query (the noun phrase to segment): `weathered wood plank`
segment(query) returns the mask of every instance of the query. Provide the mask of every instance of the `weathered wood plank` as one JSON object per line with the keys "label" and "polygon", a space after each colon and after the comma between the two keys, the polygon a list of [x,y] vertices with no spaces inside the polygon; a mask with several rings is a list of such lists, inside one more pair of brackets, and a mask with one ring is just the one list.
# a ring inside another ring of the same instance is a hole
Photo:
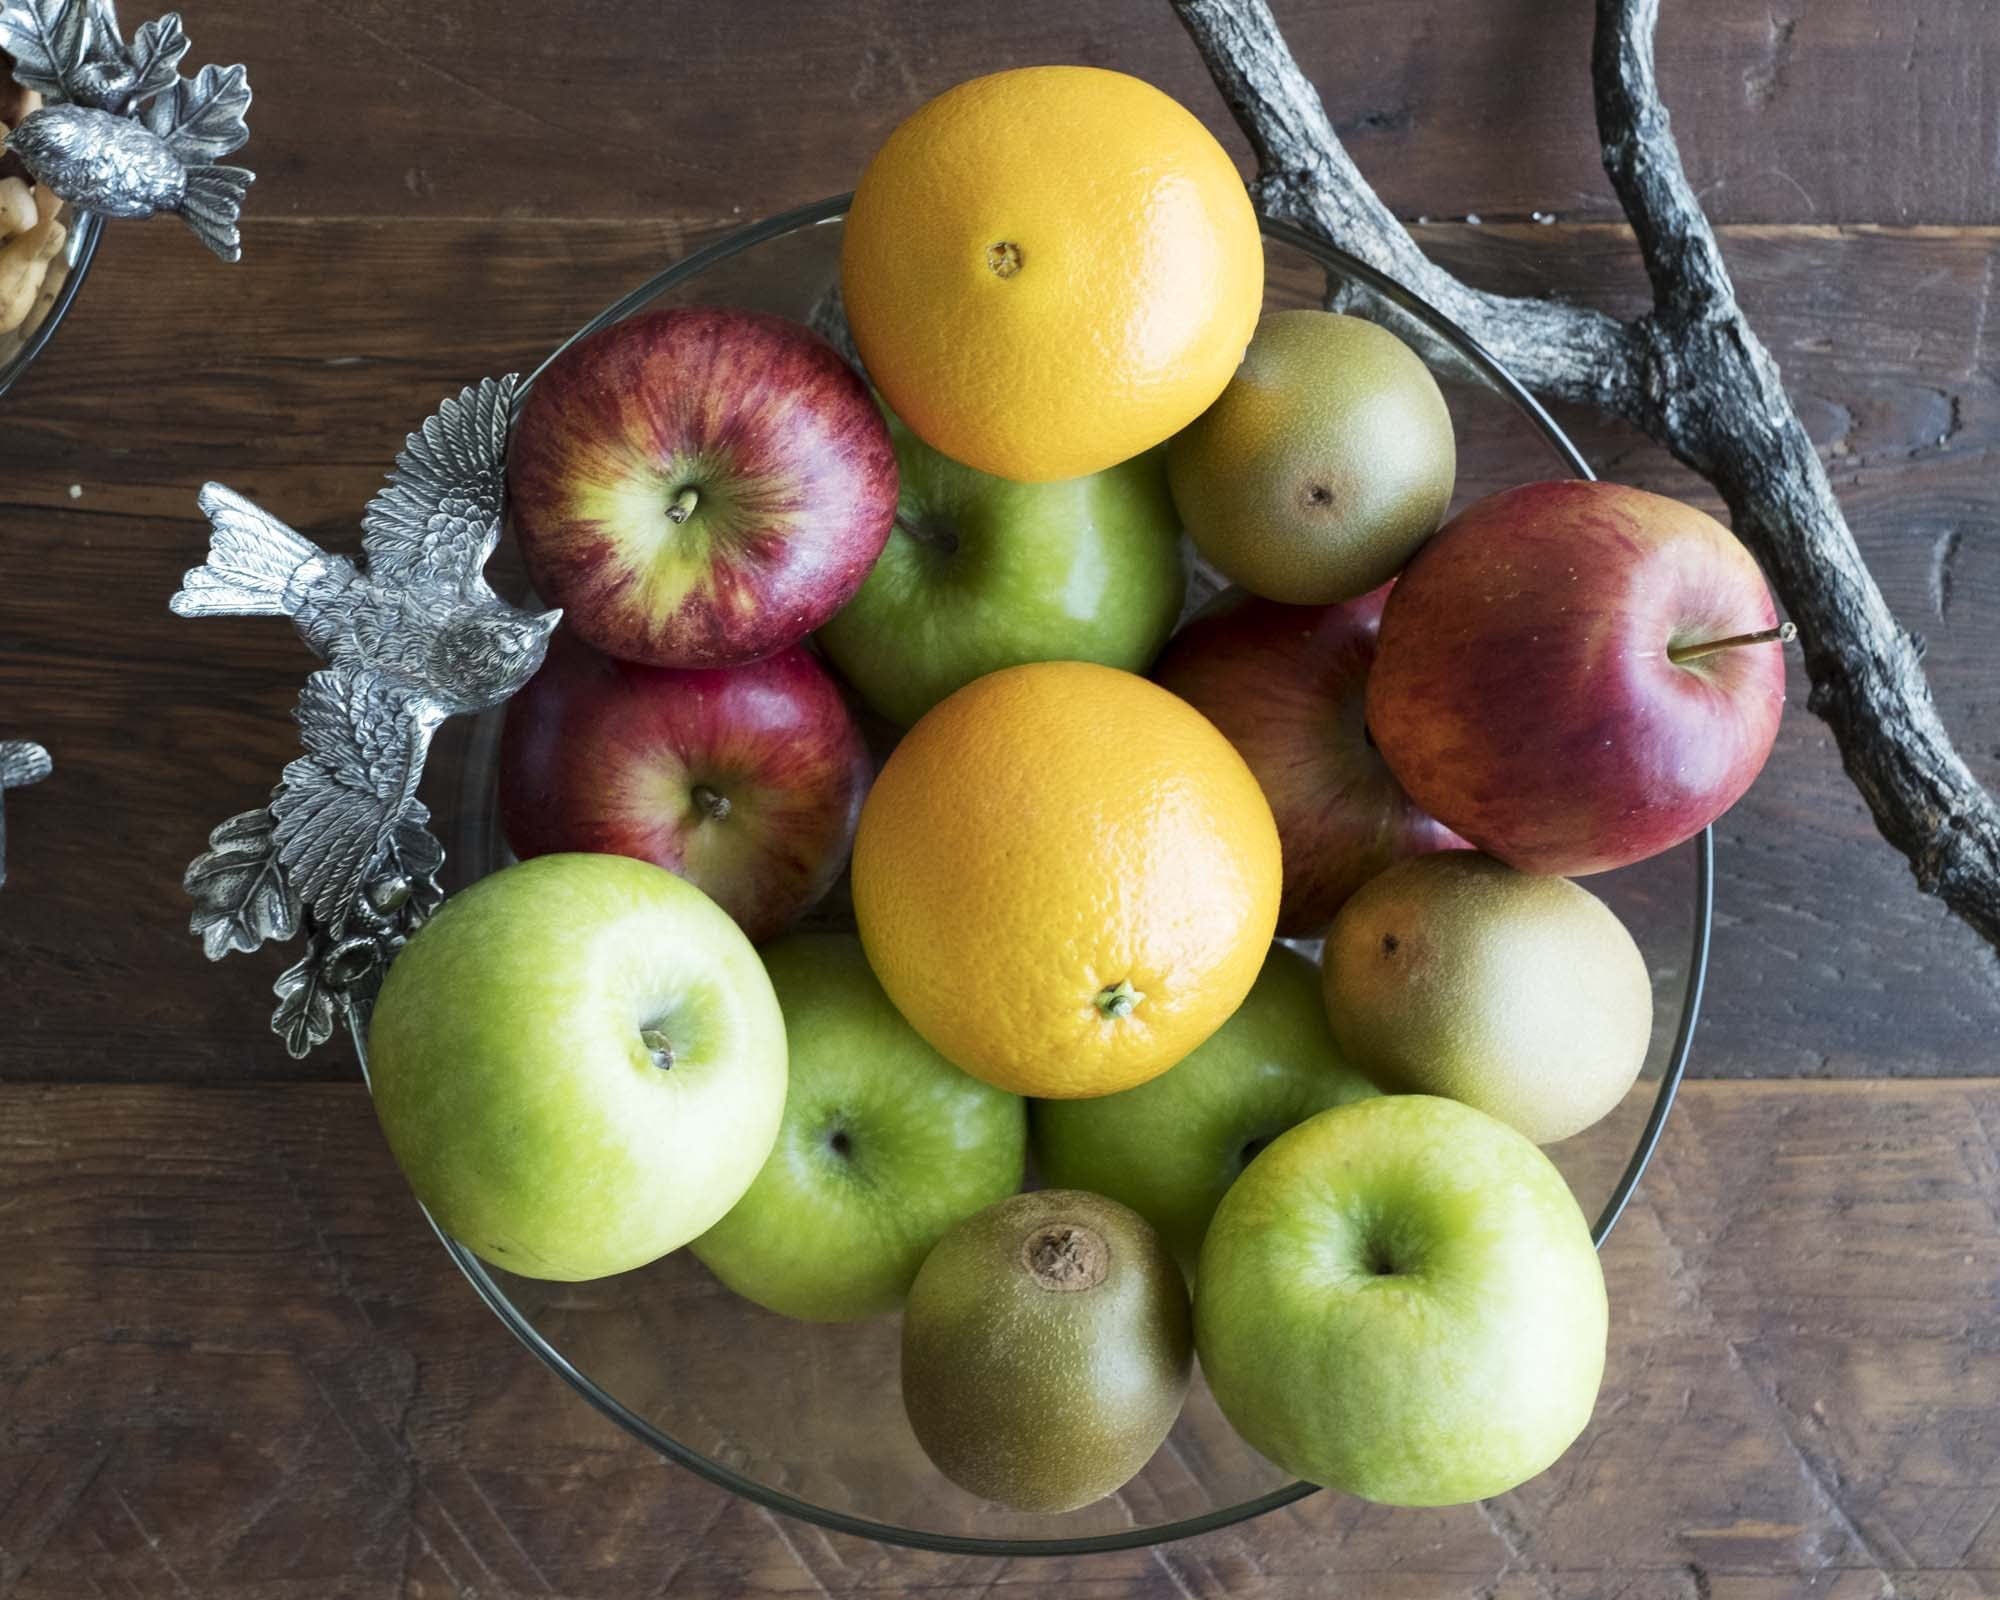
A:
{"label": "weathered wood plank", "polygon": [[[253,215],[712,218],[766,213],[849,188],[879,139],[921,100],[978,73],[1053,60],[1116,67],[1158,82],[1223,132],[1228,120],[1185,39],[1159,0],[1114,0],[1036,8],[894,0],[800,11],[786,0],[665,8],[633,0],[556,7],[547,0],[498,0],[479,8],[326,0],[310,5],[207,5],[194,29],[203,59],[246,60],[260,92],[251,156],[261,175]],[[1731,0],[1679,0],[1662,19],[1659,68],[1693,176],[1718,220],[1966,223],[2000,219],[1990,173],[2000,129],[2000,14],[1982,0],[1817,0],[1746,6]],[[1597,162],[1588,78],[1590,7],[1550,0],[1471,4],[1441,0],[1281,0],[1273,8],[1363,166],[1402,215],[1595,218],[1617,214]]]}
{"label": "weathered wood plank", "polygon": [[1154,1552],[1052,1562],[933,1557],[883,1549],[766,1515],[657,1460],[591,1413],[506,1337],[449,1267],[408,1198],[358,1088],[13,1087],[0,1090],[0,1243],[11,1312],[0,1328],[0,1591],[21,1597],[198,1594],[207,1597],[501,1595],[1047,1594],[1143,1600],[1234,1595],[1532,1596],[1560,1600],[1981,1595],[2000,1583],[2000,1379],[1990,1315],[2000,1278],[1995,1152],[2000,1080],[1955,1083],[1692,1084],[1671,1120],[1661,1157],[1605,1253],[1614,1306],[1612,1356],[1594,1426],[1550,1475],[1486,1508],[1398,1513],[1323,1494],[1269,1519]]}
{"label": "weathered wood plank", "polygon": [[[204,543],[192,500],[202,476],[222,476],[327,540],[344,540],[402,433],[444,393],[475,376],[530,363],[590,313],[708,234],[661,223],[272,223],[252,225],[260,271],[182,273],[171,232],[121,232],[87,291],[84,311],[0,411],[0,710],[56,750],[57,777],[14,800],[15,874],[0,905],[0,966],[17,1032],[0,1055],[0,1078],[267,1076],[349,1072],[337,1049],[295,1069],[262,1027],[277,961],[237,959],[211,969],[186,936],[178,874],[209,826],[258,799],[293,748],[288,713],[306,658],[282,624],[177,622],[164,602]],[[1755,228],[1726,236],[1745,293],[1808,410],[1890,602],[1930,643],[1929,663],[1945,711],[1978,771],[2000,783],[1991,642],[2000,623],[2000,380],[1984,346],[2000,234]],[[1978,944],[1914,889],[1899,858],[1878,842],[1819,725],[1795,703],[1764,781],[1722,827],[1715,977],[1695,1070],[1719,1074],[1988,1072],[2000,981]],[[1426,238],[1462,270],[1509,287],[1632,300],[1642,280],[1620,228],[1431,228]],[[1570,418],[1603,471],[1698,498],[1700,486],[1635,436]],[[1540,469],[1469,448],[1465,479],[1495,485]],[[181,342],[157,338],[159,327],[200,329]]]}
{"label": "weathered wood plank", "polygon": [[[0,1594],[257,1597],[505,1595],[1299,1597],[1341,1592],[1395,1600],[1859,1600],[2000,1595],[2000,1431],[1992,1310],[2000,1284],[2000,1083],[1692,1084],[1606,1260],[1615,1301],[1612,1365],[1593,1431],[1550,1476],[1482,1512],[1391,1514],[1322,1495],[1262,1523],[1163,1550],[1066,1563],[936,1558],[877,1548],[763,1514],[650,1457],[575,1400],[497,1329],[432,1244],[352,1086],[191,1087],[352,1072],[339,1049],[296,1069],[262,1027],[275,960],[208,967],[184,932],[178,873],[208,825],[256,799],[293,747],[287,713],[305,658],[281,626],[176,624],[163,602],[202,543],[191,500],[199,476],[220,474],[338,542],[405,428],[451,386],[532,359],[609,298],[723,225],[841,189],[900,114],[957,78],[1027,61],[1076,60],[1140,71],[1227,128],[1192,52],[1157,0],[1028,9],[894,0],[800,12],[779,0],[665,9],[629,0],[410,7],[369,0],[274,6],[206,0],[191,22],[202,59],[246,59],[259,86],[248,264],[219,273],[170,225],[120,230],[51,359],[0,406],[0,730],[47,738],[59,775],[12,803],[16,876],[0,899],[0,1079],[170,1078],[158,1087],[0,1085],[0,1246],[11,1314],[0,1324]],[[1985,341],[2000,235],[1828,229],[1820,223],[1999,223],[2000,10],[1976,0],[1675,1],[1663,20],[1660,66],[1692,172],[1719,219],[1816,226],[1731,229],[1724,246],[1810,417],[1898,614],[1927,634],[1944,711],[1985,776],[2000,782],[1991,644],[2000,626],[1996,393]],[[2000,989],[1987,956],[1908,886],[1808,718],[1794,710],[1765,783],[1724,828],[1715,970],[1696,1070],[1725,1074],[1992,1073]],[[1364,166],[1403,215],[1610,219],[1589,119],[1586,5],[1445,0],[1276,0],[1280,16]],[[1636,305],[1642,282],[1621,229],[1434,228],[1434,246],[1485,282]],[[1690,493],[1644,442],[1591,425],[1579,432],[1607,472]]]}

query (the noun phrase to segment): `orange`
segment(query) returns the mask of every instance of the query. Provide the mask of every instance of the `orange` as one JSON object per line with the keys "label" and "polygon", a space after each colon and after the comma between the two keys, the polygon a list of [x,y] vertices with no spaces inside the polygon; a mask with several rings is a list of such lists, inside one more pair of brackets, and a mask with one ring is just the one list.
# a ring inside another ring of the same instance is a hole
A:
{"label": "orange", "polygon": [[860,356],[890,407],[929,444],[958,461],[1010,479],[1041,482],[1093,473],[1161,443],[1215,401],[1240,362],[1262,309],[1263,255],[1256,215],[1229,156],[1193,115],[1164,93],[1125,73],[1054,65],[1008,71],[964,82],[921,107],[892,133],[862,175],[847,219],[841,271],[845,308]]}
{"label": "orange", "polygon": [[974,681],[924,715],[892,754],[864,805],[853,855],[852,892],[864,951],[890,999],[923,1037],[963,1070],[1015,1094],[1075,1099],[1114,1092],[1149,1080],[1184,1058],[1236,1010],[1258,974],[1274,934],[1280,887],[1280,847],[1270,808],[1249,769],[1221,734],[1193,708],[1145,679],[1097,664],[1061,662],[1016,666]]}

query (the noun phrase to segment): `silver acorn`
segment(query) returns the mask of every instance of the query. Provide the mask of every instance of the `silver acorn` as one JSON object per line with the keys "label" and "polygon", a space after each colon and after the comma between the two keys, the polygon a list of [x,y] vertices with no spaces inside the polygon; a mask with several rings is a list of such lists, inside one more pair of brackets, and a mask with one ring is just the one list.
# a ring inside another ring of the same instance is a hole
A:
{"label": "silver acorn", "polygon": [[104,0],[0,0],[0,48],[14,56],[14,79],[43,95],[46,103],[5,136],[5,148],[18,156],[36,182],[84,211],[115,218],[142,218],[163,213],[179,215],[207,247],[227,261],[240,259],[239,215],[253,173],[220,161],[248,141],[246,114],[252,97],[244,67],[206,66],[188,80],[178,68],[189,47],[178,13],[171,13],[140,26],[128,46]]}

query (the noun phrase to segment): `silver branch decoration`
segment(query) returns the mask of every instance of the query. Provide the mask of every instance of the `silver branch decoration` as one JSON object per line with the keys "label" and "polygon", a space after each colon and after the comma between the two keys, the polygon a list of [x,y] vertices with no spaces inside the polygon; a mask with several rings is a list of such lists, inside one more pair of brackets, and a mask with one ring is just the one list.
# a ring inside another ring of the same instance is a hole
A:
{"label": "silver branch decoration", "polygon": [[417,791],[432,738],[448,717],[493,707],[515,693],[539,668],[560,612],[528,612],[499,599],[483,577],[503,521],[506,448],[516,377],[485,381],[446,401],[406,442],[394,471],[361,518],[365,567],[326,551],[230,489],[210,482],[199,496],[213,531],[207,562],[187,573],[170,609],[182,617],[287,616],[326,665],[309,676],[296,710],[306,754],[288,765],[268,805],[219,825],[184,879],[195,905],[190,924],[211,960],[306,932],[306,954],[278,980],[273,1026],[296,1058],[331,1037],[343,998],[365,990],[444,897],[436,877],[445,857]]}
{"label": "silver branch decoration", "polygon": [[191,80],[179,68],[190,47],[178,12],[141,24],[129,44],[123,41],[109,0],[0,0],[0,49],[13,57],[13,78],[45,99],[4,141],[38,183],[82,210],[113,218],[145,218],[160,213],[178,214],[207,248],[228,262],[240,259],[239,215],[253,172],[220,162],[245,144],[251,92],[244,66],[203,66]]}
{"label": "silver branch decoration", "polygon": [[38,783],[51,774],[52,764],[48,752],[40,745],[25,741],[0,741],[0,884],[4,884],[6,871],[5,847],[6,841],[4,803],[5,791]]}
{"label": "silver branch decoration", "polygon": [[1958,753],[1939,716],[1921,664],[1922,643],[1899,624],[1864,562],[1811,440],[1785,391],[1777,363],[1746,320],[1714,233],[1682,163],[1655,73],[1654,40],[1660,0],[1596,0],[1592,73],[1603,164],[1633,229],[1654,294],[1651,309],[1629,322],[1583,306],[1497,295],[1466,284],[1429,259],[1370,187],[1340,140],[1315,88],[1290,52],[1265,0],[1171,0],[1254,152],[1258,170],[1251,189],[1260,209],[1336,244],[1400,281],[1451,317],[1539,395],[1589,406],[1637,425],[1717,488],[1797,628],[1812,689],[1807,706],[1826,722],[1882,836],[1906,856],[1918,883],[2000,951],[2000,799],[1987,792]]}

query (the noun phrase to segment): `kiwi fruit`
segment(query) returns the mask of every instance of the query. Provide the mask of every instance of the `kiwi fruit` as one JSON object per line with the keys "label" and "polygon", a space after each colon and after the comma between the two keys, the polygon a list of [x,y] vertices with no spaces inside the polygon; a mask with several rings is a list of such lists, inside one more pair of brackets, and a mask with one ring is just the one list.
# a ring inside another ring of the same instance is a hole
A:
{"label": "kiwi fruit", "polygon": [[1652,986],[1644,959],[1626,928],[1601,900],[1568,879],[1525,874],[1474,851],[1448,851],[1406,860],[1370,881],[1348,901],[1329,930],[1323,957],[1324,994],[1334,1038],[1345,1058],[1386,1092],[1442,1095],[1487,1112],[1542,1145],[1569,1138],[1608,1114],[1632,1087],[1647,1056],[1652,1030]]}
{"label": "kiwi fruit", "polygon": [[960,1223],[942,1238],[920,1267],[905,1306],[901,1382],[906,1411],[920,1445],[941,1473],[964,1490],[1017,1510],[1053,1514],[1080,1508],[1121,1487],[1141,1470],[1173,1427],[1189,1385],[1192,1360],[1191,1308],[1180,1268],[1154,1231],[1137,1213],[1114,1201],[1078,1190],[1046,1190],[1012,1196]]}
{"label": "kiwi fruit", "polygon": [[1452,499],[1456,467],[1454,429],[1444,397],[1424,361],[1395,335],[1364,319],[1304,308],[1265,315],[1236,374],[1212,407],[1168,443],[1169,490],[1195,547],[1223,574],[1253,594],[1292,605],[1322,605],[1354,599],[1390,580],[1440,524]]}

